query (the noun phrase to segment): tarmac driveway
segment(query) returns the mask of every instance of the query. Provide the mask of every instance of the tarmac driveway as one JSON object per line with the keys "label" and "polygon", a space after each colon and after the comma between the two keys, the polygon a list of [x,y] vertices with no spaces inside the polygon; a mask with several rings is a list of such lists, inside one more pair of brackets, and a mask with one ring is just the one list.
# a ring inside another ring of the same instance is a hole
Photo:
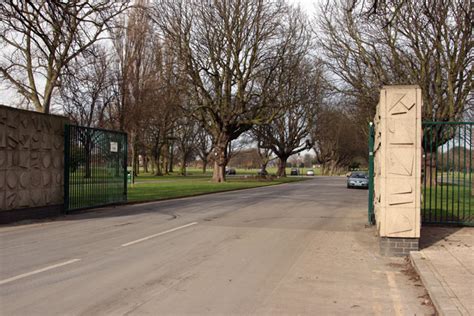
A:
{"label": "tarmac driveway", "polygon": [[110,208],[60,218],[56,221],[0,228],[0,315],[43,315],[66,314],[100,315],[149,314],[157,315],[196,314],[220,315],[227,314],[300,314],[323,315],[335,314],[418,315],[435,313],[425,296],[425,290],[403,259],[379,257],[374,228],[367,228],[367,190],[346,190],[345,178],[316,177],[303,182],[176,200]]}

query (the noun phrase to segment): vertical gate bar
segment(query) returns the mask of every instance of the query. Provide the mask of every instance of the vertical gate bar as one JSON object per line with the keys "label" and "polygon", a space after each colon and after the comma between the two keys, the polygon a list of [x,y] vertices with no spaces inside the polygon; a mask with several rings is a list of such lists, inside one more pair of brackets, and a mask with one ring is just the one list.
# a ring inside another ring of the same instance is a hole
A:
{"label": "vertical gate bar", "polygon": [[452,125],[451,125],[453,129],[452,136],[453,134],[452,142],[453,140],[452,153],[452,169],[450,186],[451,188],[451,206],[452,204],[451,211],[451,221],[454,221],[455,203],[455,162],[456,142],[455,138],[456,136],[456,125],[454,124]]}
{"label": "vertical gate bar", "polygon": [[[83,167],[82,174],[78,175],[81,177],[77,180],[80,180],[80,186],[78,186],[80,189],[80,194],[77,196],[80,197],[77,201],[77,208],[81,208],[84,201],[86,197],[86,187],[87,189],[86,182],[85,173],[86,167],[85,162],[85,145],[83,139],[84,135],[81,135],[81,139],[79,139],[81,143],[81,160]],[[83,133],[84,131],[80,132]]]}
{"label": "vertical gate bar", "polygon": [[466,148],[467,130],[467,126],[468,125],[464,124],[463,129],[463,138],[464,142],[463,159],[463,169],[462,167],[463,173],[463,192],[462,200],[463,202],[462,213],[463,223],[465,219],[465,217],[466,195],[466,175],[467,169],[466,158],[466,154],[467,146]]}
{"label": "vertical gate bar", "polygon": [[123,173],[124,181],[124,201],[127,201],[128,197],[127,198],[128,191],[128,187],[127,180],[128,182],[127,165],[127,152],[128,148],[127,143],[127,136],[126,138],[124,134],[122,134],[122,143],[123,145],[121,149],[122,149],[122,164],[121,169]]}
{"label": "vertical gate bar", "polygon": [[[433,186],[432,188],[433,180],[433,141],[434,143],[433,136],[433,130],[434,126],[432,125],[431,124],[430,133],[430,143],[429,148],[430,146],[430,177],[429,181],[430,185],[429,200],[430,200],[429,207],[429,220],[431,223],[432,219],[432,212],[433,214],[432,205],[432,196]],[[437,162],[435,160],[435,166],[434,171],[436,175]],[[437,182],[435,177],[435,189],[436,191]],[[435,197],[436,199],[436,194]],[[435,211],[436,213],[436,208]]]}
{"label": "vertical gate bar", "polygon": [[80,201],[83,189],[83,183],[82,185],[83,180],[81,178],[81,169],[79,169],[79,168],[83,163],[83,145],[81,140],[80,139],[81,135],[80,134],[80,130],[77,128],[75,128],[76,132],[76,140],[78,148],[78,161],[80,164],[78,162],[78,171],[77,169],[76,180],[76,195],[75,200],[74,207],[77,208]]}
{"label": "vertical gate bar", "polygon": [[87,207],[93,206],[92,205],[93,198],[92,185],[92,163],[93,165],[92,156],[92,150],[91,152],[92,146],[92,133],[93,133],[91,129],[88,129],[88,146],[85,153],[88,158],[89,173],[89,177],[87,179],[88,185],[87,183],[88,193],[88,200]]}
{"label": "vertical gate bar", "polygon": [[458,125],[457,129],[458,133],[458,144],[457,149],[458,147],[457,153],[458,157],[457,172],[457,218],[458,222],[461,222],[460,215],[460,195],[461,193],[460,188],[460,184],[461,164],[461,142],[462,138],[461,133],[461,129],[462,125]]}
{"label": "vertical gate bar", "polygon": [[438,183],[439,185],[438,178],[438,168],[439,163],[438,152],[438,140],[441,138],[439,127],[436,127],[436,138],[434,142],[435,160],[436,165],[435,168],[435,179],[436,183],[434,195],[434,200],[435,204],[434,206],[435,210],[434,214],[435,220],[436,222],[438,218]]}
{"label": "vertical gate bar", "polygon": [[[450,145],[449,144],[449,140],[446,143],[447,148],[446,149],[446,164],[443,169],[446,169],[446,208],[444,214],[444,220],[448,222],[448,218],[449,198],[449,174],[450,176],[449,169],[450,164],[449,159],[449,149]],[[449,131],[447,136],[448,138],[449,139],[450,127],[451,126],[447,125],[446,126],[448,130]],[[443,155],[445,154],[443,150]]]}
{"label": "vertical gate bar", "polygon": [[473,211],[471,208],[472,192],[472,169],[473,171],[472,160],[473,138],[472,131],[472,124],[470,124],[469,129],[470,130],[469,135],[470,148],[469,153],[469,187],[468,191],[469,195],[468,196],[469,206],[468,211],[469,209],[469,217],[472,217],[473,215]]}
{"label": "vertical gate bar", "polygon": [[423,202],[421,207],[422,214],[422,218],[426,220],[427,202],[426,198],[427,196],[427,179],[428,167],[430,168],[427,163],[428,152],[427,143],[427,135],[430,129],[428,125],[423,125],[423,142],[424,156],[422,169],[424,170],[423,177],[423,192],[422,190],[423,198]]}
{"label": "vertical gate bar", "polygon": [[79,165],[78,152],[79,154],[79,147],[77,141],[77,133],[76,129],[72,126],[71,125],[70,129],[72,136],[72,141],[74,145],[74,153],[73,151],[75,165],[75,169],[73,178],[73,182],[71,184],[73,191],[72,197],[72,201],[70,201],[70,208],[72,209],[76,202],[77,190],[77,180]]}
{"label": "vertical gate bar", "polygon": [[[440,192],[440,208],[438,213],[437,211],[437,215],[439,212],[439,220],[441,223],[442,219],[442,212],[444,196],[443,184],[444,182],[444,153],[442,145],[441,147],[441,152],[440,150],[441,160],[441,170],[440,168],[441,173]],[[440,132],[442,136],[441,138],[440,136],[441,144],[444,137],[445,130],[444,129],[442,125],[440,128]],[[438,148],[439,144],[437,144],[437,150],[438,152]]]}
{"label": "vertical gate bar", "polygon": [[64,193],[63,201],[64,205],[63,206],[63,212],[67,214],[69,202],[69,155],[70,157],[69,148],[69,129],[67,124],[65,124],[64,129],[64,165],[63,186],[63,195]]}
{"label": "vertical gate bar", "polygon": [[73,180],[71,184],[71,187],[73,191],[72,196],[72,198],[70,202],[70,209],[72,209],[75,204],[75,200],[77,195],[77,189],[76,185],[77,181],[77,176],[79,165],[79,161],[77,156],[78,152],[78,146],[76,138],[77,138],[76,131],[74,127],[70,125],[70,129],[71,135],[72,135],[71,140],[74,146],[73,152],[75,168],[73,176]]}
{"label": "vertical gate bar", "polygon": [[100,150],[98,142],[98,138],[96,136],[97,130],[94,134],[93,141],[93,150],[91,151],[93,156],[93,179],[92,188],[94,204],[98,204],[97,203],[96,201],[100,201],[100,196],[97,185],[98,183],[98,173],[97,175],[98,169],[98,165],[97,158],[99,149]]}
{"label": "vertical gate bar", "polygon": [[83,196],[85,196],[81,199],[83,203],[80,207],[83,207],[86,202],[85,199],[86,201],[88,190],[86,174],[87,164],[86,157],[86,150],[87,134],[87,130],[85,130],[85,138],[82,149],[82,160],[84,163],[84,173],[82,177],[83,179],[83,184],[84,192]]}
{"label": "vertical gate bar", "polygon": [[[104,161],[104,168],[107,174],[105,181],[104,186],[105,193],[104,193],[107,200],[108,202],[109,200],[109,185],[110,181],[109,174],[109,168],[108,164],[109,162],[109,158],[107,154],[107,158]],[[108,140],[109,140],[108,136],[107,139]]]}
{"label": "vertical gate bar", "polygon": [[76,129],[76,137],[77,145],[78,151],[77,149],[78,161],[78,167],[76,177],[76,187],[77,193],[76,191],[75,208],[78,208],[79,198],[82,194],[82,188],[83,188],[81,179],[83,159],[82,155],[83,155],[82,141],[80,141],[80,133],[79,129]]}
{"label": "vertical gate bar", "polygon": [[91,201],[93,205],[97,205],[97,200],[96,193],[97,195],[96,188],[96,176],[95,172],[96,170],[95,152],[95,132],[94,129],[91,133],[91,145],[90,149],[91,169]]}
{"label": "vertical gate bar", "polygon": [[[98,191],[100,196],[105,200],[104,183],[105,180],[107,175],[104,171],[103,163],[104,155],[104,145],[101,141],[100,151],[98,154],[98,163],[100,167],[99,174],[100,179],[100,183],[98,185]],[[102,136],[101,139],[102,141]]]}
{"label": "vertical gate bar", "polygon": [[374,129],[374,125],[372,121],[369,124],[369,182],[368,205],[368,221],[369,225],[374,224],[374,201],[373,197],[374,193],[374,135],[375,137]]}
{"label": "vertical gate bar", "polygon": [[76,129],[72,125],[69,127],[70,131],[71,137],[71,142],[73,146],[71,153],[73,157],[74,167],[74,172],[72,175],[72,181],[70,181],[70,189],[72,192],[72,194],[70,190],[70,194],[69,208],[72,209],[75,202],[75,198],[77,194],[76,181],[78,165],[77,154]]}

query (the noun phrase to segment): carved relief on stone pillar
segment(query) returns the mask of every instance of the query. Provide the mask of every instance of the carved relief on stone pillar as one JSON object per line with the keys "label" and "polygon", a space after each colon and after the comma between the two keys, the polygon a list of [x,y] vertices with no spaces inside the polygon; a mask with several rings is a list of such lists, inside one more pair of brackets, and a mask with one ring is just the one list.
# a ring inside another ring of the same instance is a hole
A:
{"label": "carved relief on stone pillar", "polygon": [[379,134],[380,142],[380,149],[376,151],[375,163],[376,185],[375,191],[380,203],[377,218],[379,222],[379,235],[390,237],[419,237],[419,229],[421,161],[421,90],[416,86],[388,86],[381,90],[381,99],[377,111],[376,138]]}

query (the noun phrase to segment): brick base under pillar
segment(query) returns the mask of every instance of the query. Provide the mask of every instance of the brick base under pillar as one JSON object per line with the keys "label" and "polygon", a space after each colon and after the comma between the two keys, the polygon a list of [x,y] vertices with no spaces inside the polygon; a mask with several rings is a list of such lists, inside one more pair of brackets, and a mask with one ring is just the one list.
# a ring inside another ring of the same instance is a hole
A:
{"label": "brick base under pillar", "polygon": [[419,251],[419,238],[404,238],[384,237],[380,237],[379,243],[380,245],[380,254],[384,256],[405,256],[409,255],[410,251]]}

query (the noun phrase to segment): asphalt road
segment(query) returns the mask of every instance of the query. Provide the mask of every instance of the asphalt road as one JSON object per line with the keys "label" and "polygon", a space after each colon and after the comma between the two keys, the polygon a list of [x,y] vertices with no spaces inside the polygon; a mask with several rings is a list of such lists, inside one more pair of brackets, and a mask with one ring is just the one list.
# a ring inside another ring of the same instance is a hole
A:
{"label": "asphalt road", "polygon": [[432,307],[423,304],[424,288],[407,270],[403,259],[379,257],[374,228],[365,228],[367,191],[345,189],[345,178],[316,177],[311,180],[297,183],[169,201],[110,208],[60,218],[54,221],[13,226],[0,226],[0,315],[145,315],[206,314],[210,315],[237,314],[342,314],[408,315],[433,313]]}

